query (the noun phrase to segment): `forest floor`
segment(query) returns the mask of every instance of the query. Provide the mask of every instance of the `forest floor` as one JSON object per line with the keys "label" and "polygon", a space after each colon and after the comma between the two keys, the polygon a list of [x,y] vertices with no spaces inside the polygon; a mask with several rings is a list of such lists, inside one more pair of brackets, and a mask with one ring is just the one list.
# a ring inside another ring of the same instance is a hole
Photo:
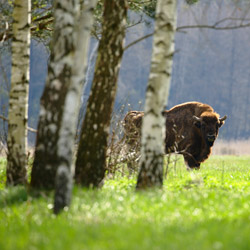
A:
{"label": "forest floor", "polygon": [[139,192],[135,192],[136,177],[131,178],[118,176],[113,179],[106,180],[105,184],[101,190],[87,190],[74,187],[71,207],[58,216],[53,215],[52,211],[53,205],[53,194],[44,193],[39,196],[29,193],[22,187],[4,188],[5,172],[5,159],[2,160],[0,170],[0,250],[24,249],[28,250],[39,249],[50,250],[61,249],[79,250],[126,249],[179,249],[183,250],[190,249],[194,250],[213,249],[249,249],[250,243],[250,156],[213,156],[202,165],[201,171],[186,171],[182,158],[171,164],[162,190],[154,190]]}

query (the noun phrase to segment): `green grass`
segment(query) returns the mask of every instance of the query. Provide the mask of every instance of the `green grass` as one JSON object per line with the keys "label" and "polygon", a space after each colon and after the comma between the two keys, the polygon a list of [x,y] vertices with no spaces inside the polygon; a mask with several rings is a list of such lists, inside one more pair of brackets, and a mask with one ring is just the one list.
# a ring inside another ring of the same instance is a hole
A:
{"label": "green grass", "polygon": [[105,249],[213,249],[249,249],[250,243],[250,157],[222,156],[213,156],[203,165],[200,171],[187,172],[182,160],[178,160],[176,167],[171,165],[162,190],[153,190],[145,192],[135,192],[134,187],[136,182],[135,178],[130,179],[120,177],[114,180],[107,180],[102,190],[85,190],[74,187],[72,204],[69,210],[56,217],[52,214],[53,194],[36,197],[28,194],[24,188],[20,187],[4,189],[4,169],[0,168],[0,250],[15,249],[54,249],[94,249],[98,250]]}
{"label": "green grass", "polygon": [[0,190],[4,189],[6,180],[6,163],[7,163],[5,158],[1,158],[0,156]]}

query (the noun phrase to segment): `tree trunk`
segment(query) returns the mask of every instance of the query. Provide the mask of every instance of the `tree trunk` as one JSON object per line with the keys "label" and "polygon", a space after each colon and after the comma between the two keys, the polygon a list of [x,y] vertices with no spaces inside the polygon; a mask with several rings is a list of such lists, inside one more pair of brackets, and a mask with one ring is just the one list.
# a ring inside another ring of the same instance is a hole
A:
{"label": "tree trunk", "polygon": [[[31,177],[31,186],[34,188],[38,188],[53,189],[55,185],[55,179],[57,168],[61,162],[61,158],[57,155],[58,151],[58,144],[60,129],[63,118],[63,109],[67,93],[69,89],[74,65],[73,56],[76,51],[76,47],[74,27],[77,18],[79,4],[78,0],[63,1],[57,0],[54,3],[54,31],[52,41],[52,46],[50,60],[48,68],[48,74],[44,91],[41,99],[41,103],[37,137],[34,161]],[[65,159],[67,165],[71,164],[66,159]]]}
{"label": "tree trunk", "polygon": [[137,189],[144,189],[148,187],[152,187],[157,186],[161,187],[163,183],[163,160],[164,148],[165,122],[162,113],[165,107],[166,101],[168,98],[170,83],[174,50],[174,35],[176,27],[176,0],[172,0],[166,1],[162,0],[158,0],[157,5],[155,30],[150,75],[146,93],[145,114],[143,119],[142,130],[141,152],[140,169],[137,184]]}
{"label": "tree trunk", "polygon": [[[69,88],[66,97],[64,106],[59,109],[63,109],[62,116],[61,126],[59,126],[59,133],[57,143],[56,141],[57,153],[54,159],[58,163],[58,168],[56,178],[54,208],[54,213],[58,213],[65,207],[70,205],[72,184],[72,173],[71,168],[73,157],[75,138],[78,117],[80,105],[80,100],[83,90],[84,77],[86,70],[87,58],[90,36],[90,32],[93,22],[93,10],[98,0],[92,0],[90,1],[85,1],[82,6],[81,15],[76,30],[76,47],[73,59],[74,63],[74,67],[72,69],[72,74]],[[52,166],[56,168],[57,166]]]}
{"label": "tree trunk", "polygon": [[53,211],[55,215],[61,212],[64,208],[69,207],[71,201],[72,191],[72,181],[73,181],[71,172],[69,167],[68,167],[66,163],[65,165],[61,164],[57,170],[55,181],[55,190],[54,203],[54,207]]}
{"label": "tree trunk", "polygon": [[13,19],[13,28],[12,51],[12,61],[11,84],[10,94],[9,98],[8,131],[7,146],[8,144],[7,167],[7,185],[12,185],[25,184],[27,181],[27,158],[26,154],[27,148],[27,131],[28,109],[29,74],[30,50],[30,27],[31,17],[30,13],[31,9],[31,4],[30,0],[14,0]]}
{"label": "tree trunk", "polygon": [[91,186],[98,187],[101,183],[105,175],[106,155],[107,143],[109,132],[111,115],[116,94],[117,82],[123,50],[123,42],[125,34],[125,23],[127,12],[127,0],[104,0],[104,6],[102,38],[99,45],[94,78],[90,96],[88,101],[86,115],[82,126],[80,142],[77,155],[75,177],[76,183],[80,184],[87,187]]}

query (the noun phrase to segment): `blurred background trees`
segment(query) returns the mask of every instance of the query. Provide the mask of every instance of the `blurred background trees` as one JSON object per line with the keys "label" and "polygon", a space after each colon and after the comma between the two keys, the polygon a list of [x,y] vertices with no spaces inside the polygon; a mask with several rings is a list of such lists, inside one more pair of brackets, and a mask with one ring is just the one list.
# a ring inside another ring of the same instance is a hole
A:
{"label": "blurred background trees", "polygon": [[[194,100],[205,102],[213,106],[217,112],[228,115],[228,121],[219,137],[226,139],[245,139],[250,137],[250,115],[248,111],[250,86],[248,81],[250,64],[248,52],[248,44],[250,32],[248,28],[249,24],[249,1],[209,1],[203,0],[190,5],[185,1],[178,1],[177,19],[176,50],[174,57],[173,71],[168,108],[182,102]],[[50,1],[38,1],[32,0],[32,24],[30,93],[29,98],[30,105],[29,110],[29,126],[36,128],[38,119],[39,101],[44,86],[49,56],[49,41],[52,31],[52,9]],[[152,44],[152,36],[130,47],[124,52],[118,86],[115,108],[119,103],[128,102],[134,110],[139,108],[138,101],[144,102],[145,91],[150,68],[150,64]],[[0,31],[1,44],[0,49],[0,96],[1,114],[6,115],[7,111],[8,96],[10,77],[10,40],[12,29],[11,5],[5,1],[0,1],[1,22]],[[148,34],[152,34],[154,23],[155,1],[131,1],[129,3],[128,21],[126,35],[126,45]],[[92,55],[92,60],[89,66],[86,84],[82,99],[84,106],[88,97],[93,76],[96,51],[96,45],[100,39],[101,25],[102,1],[99,2],[95,10],[96,20],[93,30],[89,55]],[[34,145],[35,135],[29,134],[29,142]],[[195,26],[190,29],[186,26]]]}

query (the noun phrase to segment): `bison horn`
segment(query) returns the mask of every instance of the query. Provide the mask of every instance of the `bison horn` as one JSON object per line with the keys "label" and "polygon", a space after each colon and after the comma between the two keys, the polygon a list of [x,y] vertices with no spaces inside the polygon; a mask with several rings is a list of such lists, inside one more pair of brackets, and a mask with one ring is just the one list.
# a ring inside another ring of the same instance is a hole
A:
{"label": "bison horn", "polygon": [[193,116],[193,119],[196,121],[201,122],[202,119],[196,116]]}
{"label": "bison horn", "polygon": [[226,115],[221,118],[219,118],[219,122],[220,120],[221,122],[227,119],[227,116]]}

